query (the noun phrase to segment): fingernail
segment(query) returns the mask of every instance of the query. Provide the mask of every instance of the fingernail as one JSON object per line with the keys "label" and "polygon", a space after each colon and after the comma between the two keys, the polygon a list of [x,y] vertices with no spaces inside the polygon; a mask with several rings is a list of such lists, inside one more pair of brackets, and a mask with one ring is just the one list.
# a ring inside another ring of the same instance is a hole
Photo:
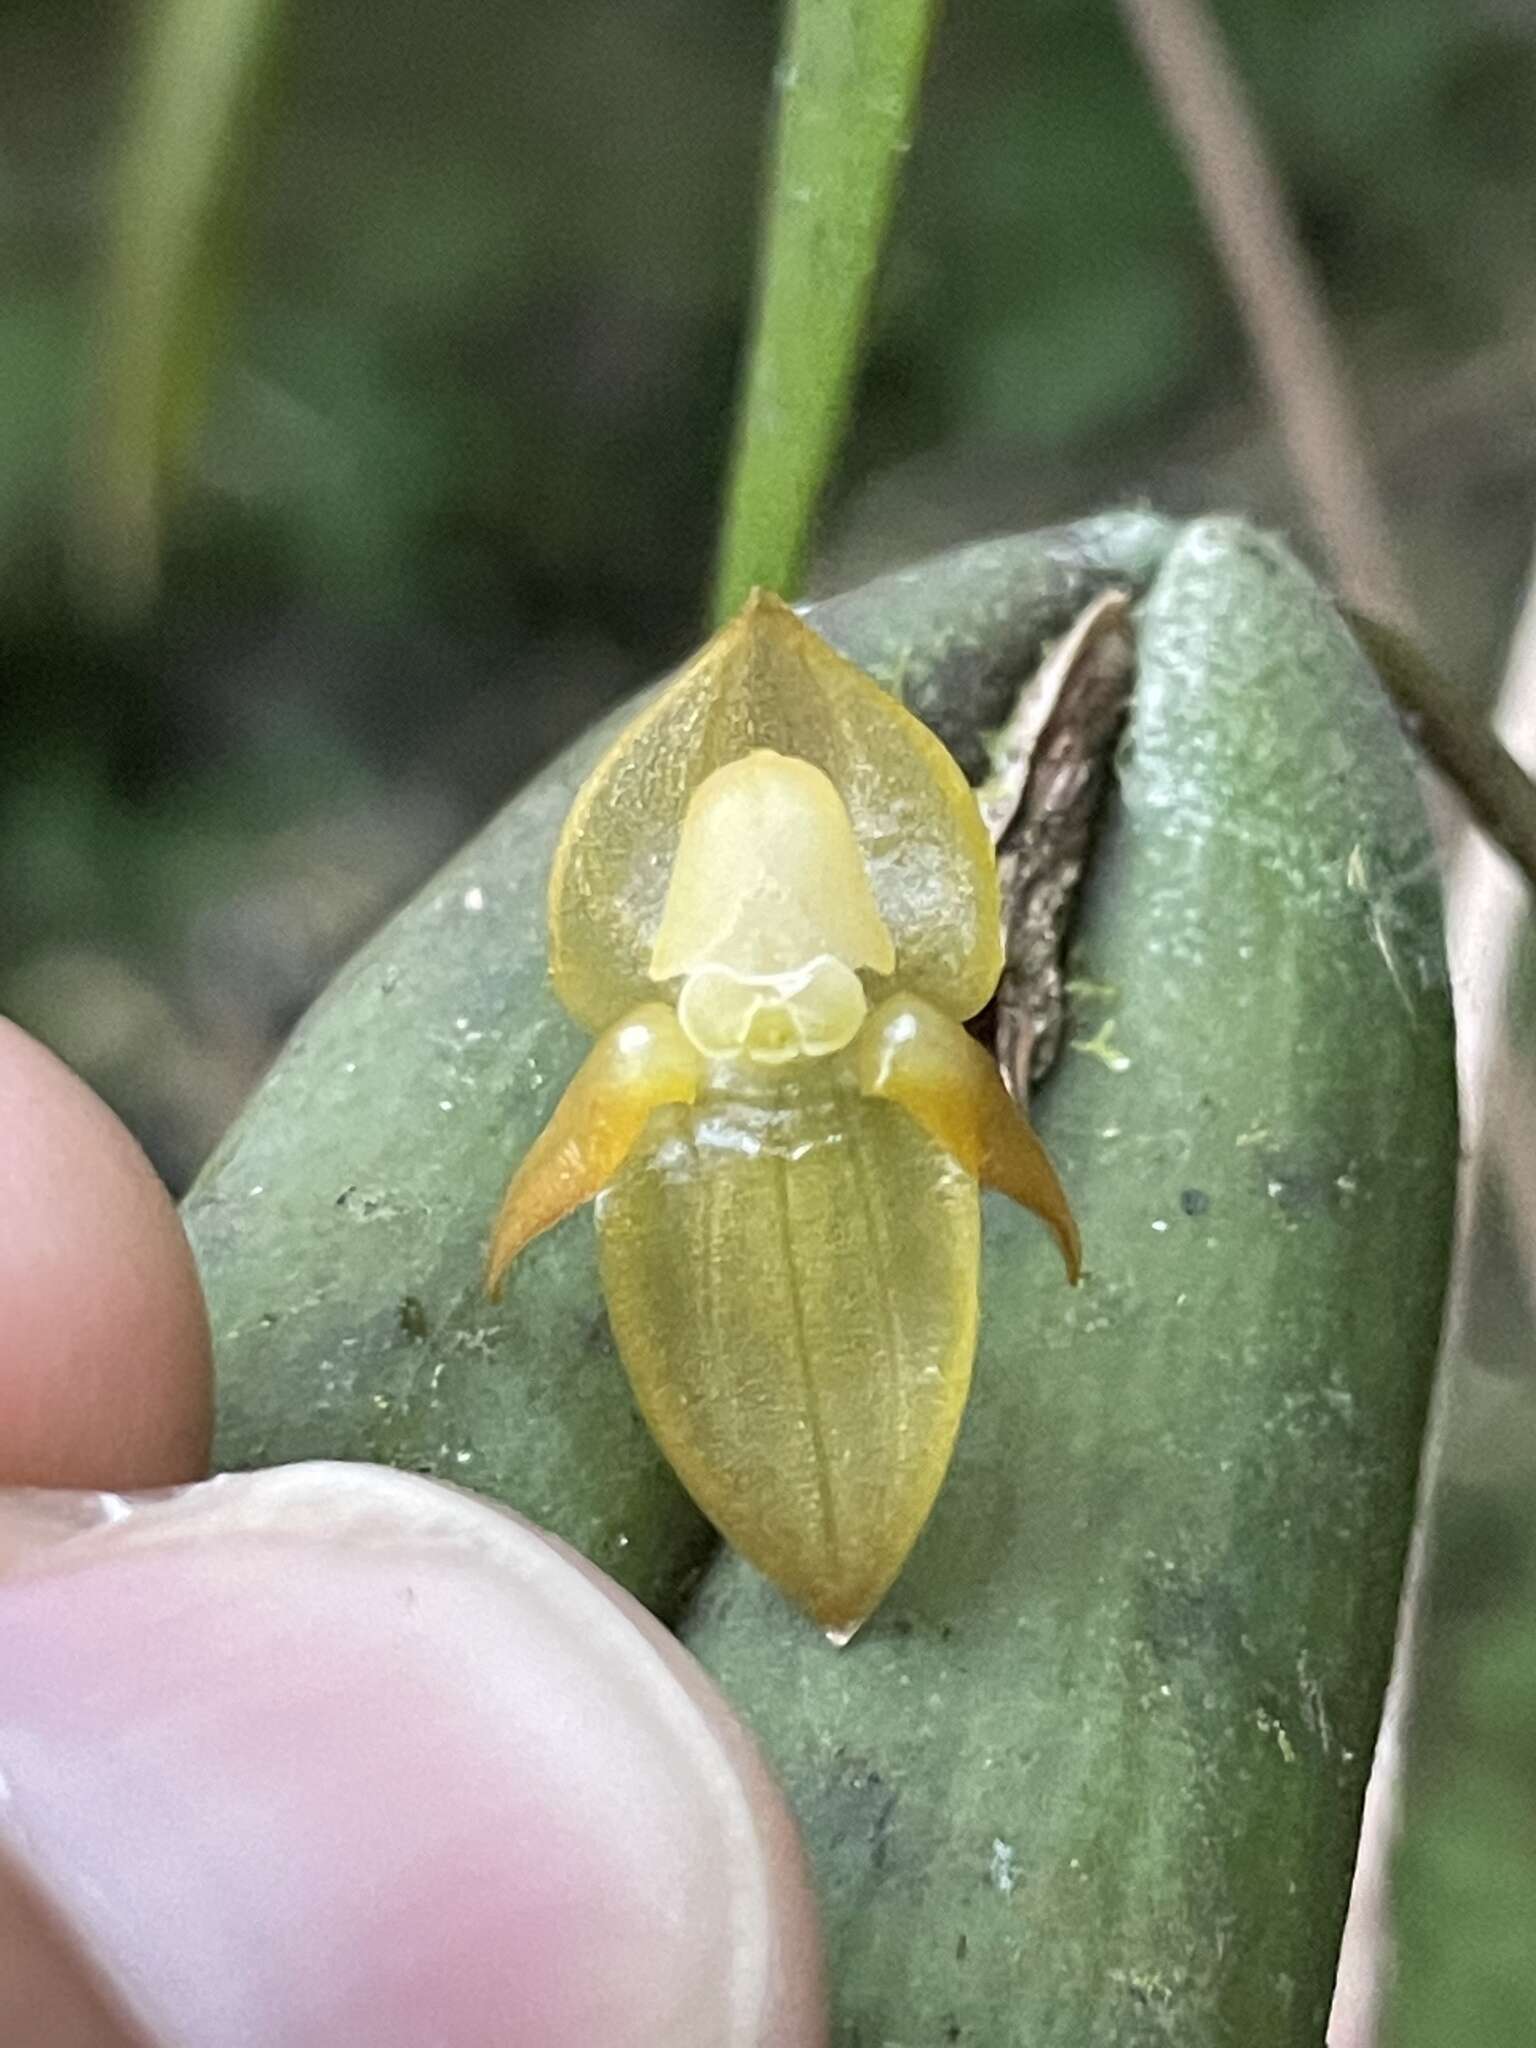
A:
{"label": "fingernail", "polygon": [[164,2048],[334,2048],[334,2043],[551,2048],[811,2048],[822,2039],[815,1933],[792,1829],[754,1751],[698,1668],[624,1597],[520,1520],[434,1482],[367,1467],[312,1465],[218,1480],[62,1536],[29,1554],[0,1585],[0,1838],[152,2041]]}

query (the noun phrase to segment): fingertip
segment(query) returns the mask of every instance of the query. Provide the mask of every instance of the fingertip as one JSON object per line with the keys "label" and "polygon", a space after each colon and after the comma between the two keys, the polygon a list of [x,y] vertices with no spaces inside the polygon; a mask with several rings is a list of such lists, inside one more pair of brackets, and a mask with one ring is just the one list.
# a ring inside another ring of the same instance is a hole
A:
{"label": "fingertip", "polygon": [[[702,1717],[745,1792],[754,1818],[755,1845],[774,1901],[773,1928],[765,1974],[764,2020],[755,2048],[825,2048],[826,2008],[819,1925],[803,1844],[781,1790],[753,1736],[692,1653],[633,1596],[562,1539],[504,1508],[494,1509],[552,1550],[605,1597],[649,1644]],[[849,1642],[862,1624],[861,1618],[841,1640]]]}
{"label": "fingertip", "polygon": [[0,1023],[0,1484],[128,1490],[185,1482],[206,1471],[211,1432],[211,1354],[207,1318],[195,1267],[173,1203],[138,1145],[112,1111],[60,1060],[8,1020]]}
{"label": "fingertip", "polygon": [[366,2040],[372,2048],[464,2048],[493,2039],[562,2048],[826,2048],[816,1919],[793,1824],[757,1750],[699,1667],[630,1600],[557,1542],[493,1505],[419,1477],[364,1466],[312,1465],[241,1474],[133,1504],[22,1560],[0,1591],[0,1837],[89,1967],[149,2039],[223,2047],[259,2038],[277,2048]]}

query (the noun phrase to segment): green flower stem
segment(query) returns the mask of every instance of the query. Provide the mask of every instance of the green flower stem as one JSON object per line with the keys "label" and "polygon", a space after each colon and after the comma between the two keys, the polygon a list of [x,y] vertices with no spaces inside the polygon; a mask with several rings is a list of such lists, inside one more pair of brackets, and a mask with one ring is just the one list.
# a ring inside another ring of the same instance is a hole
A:
{"label": "green flower stem", "polygon": [[798,585],[814,513],[843,428],[875,272],[892,205],[898,167],[909,142],[937,0],[793,0],[778,82],[779,112],[774,163],[765,215],[755,325],[743,394],[715,595],[715,616],[729,617],[756,583],[790,596]]}

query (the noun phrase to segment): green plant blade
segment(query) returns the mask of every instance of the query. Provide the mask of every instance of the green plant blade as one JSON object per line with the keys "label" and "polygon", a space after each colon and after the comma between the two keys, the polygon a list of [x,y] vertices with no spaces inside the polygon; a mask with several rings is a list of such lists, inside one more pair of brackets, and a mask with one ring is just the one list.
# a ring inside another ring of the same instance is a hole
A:
{"label": "green plant blade", "polygon": [[1086,894],[1074,1046],[1040,1100],[1040,1122],[1082,1220],[1090,1270],[1074,1293],[1038,1225],[985,1198],[981,1349],[955,1465],[908,1567],[852,1648],[836,1653],[737,1559],[721,1551],[655,1451],[627,1393],[601,1302],[591,1222],[575,1217],[528,1249],[497,1306],[482,1294],[484,1248],[500,1190],[586,1048],[548,989],[544,890],[557,831],[608,733],[592,734],[514,801],[365,950],[308,1018],[186,1205],[219,1351],[221,1463],[370,1456],[471,1484],[549,1524],[680,1625],[758,1730],[800,1813],[828,1920],[839,2041],[975,2041],[1001,2048],[1314,2047],[1321,2038],[1391,1637],[1445,1266],[1456,1161],[1451,1037],[1433,868],[1406,745],[1350,636],[1282,546],[1228,521],[1176,533],[1139,514],[1077,528],[956,551],[813,609],[813,622],[973,755],[1049,639],[1108,581],[1143,589],[1141,671],[1116,806]]}
{"label": "green plant blade", "polygon": [[793,0],[778,76],[779,109],[774,161],[764,220],[755,321],[741,405],[715,596],[716,617],[732,616],[755,583],[791,596],[798,585],[813,515],[842,431],[870,296],[895,190],[897,173],[911,134],[937,0]]}
{"label": "green plant blade", "polygon": [[133,614],[150,598],[156,583],[165,487],[184,451],[210,371],[225,262],[220,230],[239,145],[280,8],[280,0],[160,0],[148,20],[120,170],[100,319],[99,370],[89,401],[79,491],[77,541],[80,585],[98,604],[117,614]]}
{"label": "green plant blade", "polygon": [[729,1554],[714,1563],[681,1633],[747,1712],[799,1811],[823,1898],[837,2042],[984,2042],[988,2048],[1315,2048],[1323,2041],[1363,1793],[1385,1685],[1449,1247],[1457,1152],[1451,1026],[1434,868],[1407,745],[1342,622],[1282,546],[1231,521],[1195,524],[1170,550],[1139,613],[1139,674],[1110,829],[1091,870],[1079,948],[1076,1040],[1038,1101],[1038,1120],[1081,1223],[1088,1270],[1074,1294],[1031,1219],[987,1199],[980,1352],[952,1472],[901,1579],[841,1661],[796,1633],[779,1598]]}

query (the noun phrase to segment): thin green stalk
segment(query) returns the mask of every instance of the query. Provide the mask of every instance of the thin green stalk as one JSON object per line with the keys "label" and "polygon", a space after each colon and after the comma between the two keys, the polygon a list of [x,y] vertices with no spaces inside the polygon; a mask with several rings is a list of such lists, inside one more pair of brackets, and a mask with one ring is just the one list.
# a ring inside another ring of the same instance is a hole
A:
{"label": "thin green stalk", "polygon": [[245,122],[279,8],[278,0],[161,0],[149,17],[118,181],[96,351],[98,367],[87,416],[77,500],[76,540],[82,589],[93,602],[119,615],[133,615],[150,600],[157,579],[165,482],[184,451],[208,377],[216,322],[212,317],[224,255],[218,230]]}
{"label": "thin green stalk", "polygon": [[791,595],[799,581],[814,514],[843,429],[874,278],[903,156],[909,144],[937,0],[792,0],[777,79],[779,106],[774,161],[764,218],[755,322],[740,411],[715,594],[716,616],[729,616],[755,583]]}

